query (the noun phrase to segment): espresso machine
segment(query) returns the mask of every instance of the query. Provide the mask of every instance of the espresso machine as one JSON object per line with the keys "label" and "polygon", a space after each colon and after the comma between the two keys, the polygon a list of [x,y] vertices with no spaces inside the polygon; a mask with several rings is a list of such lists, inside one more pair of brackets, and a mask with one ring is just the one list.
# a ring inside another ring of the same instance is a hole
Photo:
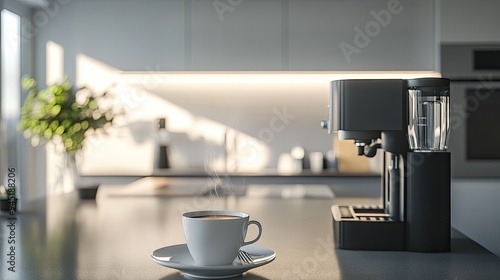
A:
{"label": "espresso machine", "polygon": [[419,252],[446,252],[450,250],[450,153],[446,151],[449,132],[449,80],[442,78],[420,78],[418,79],[364,79],[338,80],[331,82],[329,113],[329,120],[323,122],[323,126],[341,140],[352,140],[359,156],[374,157],[378,151],[383,153],[383,167],[381,179],[382,197],[380,205],[332,205],[332,211],[335,242],[340,249],[367,250],[403,250]]}

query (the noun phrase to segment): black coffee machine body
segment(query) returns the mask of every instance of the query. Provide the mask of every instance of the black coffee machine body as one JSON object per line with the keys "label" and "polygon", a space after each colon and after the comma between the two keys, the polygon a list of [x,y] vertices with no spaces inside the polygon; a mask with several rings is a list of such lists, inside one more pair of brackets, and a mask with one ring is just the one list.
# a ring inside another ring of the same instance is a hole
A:
{"label": "black coffee machine body", "polygon": [[358,155],[372,157],[381,152],[383,153],[382,191],[383,197],[381,205],[332,205],[335,242],[339,248],[365,250],[404,250],[422,252],[446,252],[450,250],[450,153],[446,151],[449,131],[449,80],[440,78],[406,79],[368,79],[338,80],[331,83],[329,122],[326,123],[329,133],[334,133],[339,140],[351,139],[358,148]]}

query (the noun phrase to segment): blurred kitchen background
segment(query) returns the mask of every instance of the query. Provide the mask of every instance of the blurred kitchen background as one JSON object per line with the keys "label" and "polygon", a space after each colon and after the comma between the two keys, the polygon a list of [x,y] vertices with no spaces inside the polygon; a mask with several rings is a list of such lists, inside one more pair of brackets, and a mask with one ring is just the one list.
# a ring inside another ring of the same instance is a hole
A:
{"label": "blurred kitchen background", "polygon": [[[358,158],[351,142],[340,142],[320,128],[320,121],[328,118],[329,81],[341,78],[405,78],[442,75],[441,52],[444,45],[499,45],[500,2],[492,0],[420,0],[329,1],[323,0],[253,0],[229,1],[175,0],[125,1],[113,0],[95,1],[73,0],[2,0],[0,4],[2,11],[2,179],[7,167],[16,166],[23,203],[71,190],[60,178],[64,158],[49,145],[34,148],[14,129],[24,95],[18,82],[25,73],[49,84],[59,81],[65,74],[79,86],[86,85],[98,91],[109,89],[116,95],[115,104],[128,112],[107,135],[93,137],[77,161],[80,174],[88,184],[132,181],[140,177],[166,175],[200,176],[214,171],[238,175],[287,175],[329,178],[344,175],[376,177],[380,171],[380,159]],[[488,197],[500,198],[500,188],[495,181],[481,181],[483,193],[470,189],[468,184],[455,184],[454,192],[471,198],[468,203],[476,205]],[[159,170],[155,164],[160,138],[157,120],[166,119],[170,168]],[[320,151],[324,158],[324,169],[318,173],[311,172],[309,154]],[[293,155],[303,163],[300,168],[294,165]]]}

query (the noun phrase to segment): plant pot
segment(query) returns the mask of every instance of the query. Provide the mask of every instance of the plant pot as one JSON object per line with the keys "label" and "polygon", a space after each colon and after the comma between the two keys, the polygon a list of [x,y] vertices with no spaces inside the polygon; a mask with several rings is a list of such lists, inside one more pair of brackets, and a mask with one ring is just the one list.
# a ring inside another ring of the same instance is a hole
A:
{"label": "plant pot", "polygon": [[[9,199],[0,199],[0,210],[4,212],[10,212],[11,208],[11,200]],[[14,212],[17,211],[17,198],[14,198],[14,202],[12,205],[12,209]]]}
{"label": "plant pot", "polygon": [[83,200],[94,200],[96,197],[99,185],[93,185],[91,186],[77,187],[79,198]]}

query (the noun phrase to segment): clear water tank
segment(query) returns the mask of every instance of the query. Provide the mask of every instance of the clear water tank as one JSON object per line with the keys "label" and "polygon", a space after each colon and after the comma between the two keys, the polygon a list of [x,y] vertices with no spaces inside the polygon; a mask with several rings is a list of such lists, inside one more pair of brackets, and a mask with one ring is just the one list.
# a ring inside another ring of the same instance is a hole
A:
{"label": "clear water tank", "polygon": [[450,97],[449,80],[442,78],[423,78],[421,79],[414,79],[408,80],[408,136],[410,148],[415,151],[430,152],[446,151],[448,144],[450,121]]}

